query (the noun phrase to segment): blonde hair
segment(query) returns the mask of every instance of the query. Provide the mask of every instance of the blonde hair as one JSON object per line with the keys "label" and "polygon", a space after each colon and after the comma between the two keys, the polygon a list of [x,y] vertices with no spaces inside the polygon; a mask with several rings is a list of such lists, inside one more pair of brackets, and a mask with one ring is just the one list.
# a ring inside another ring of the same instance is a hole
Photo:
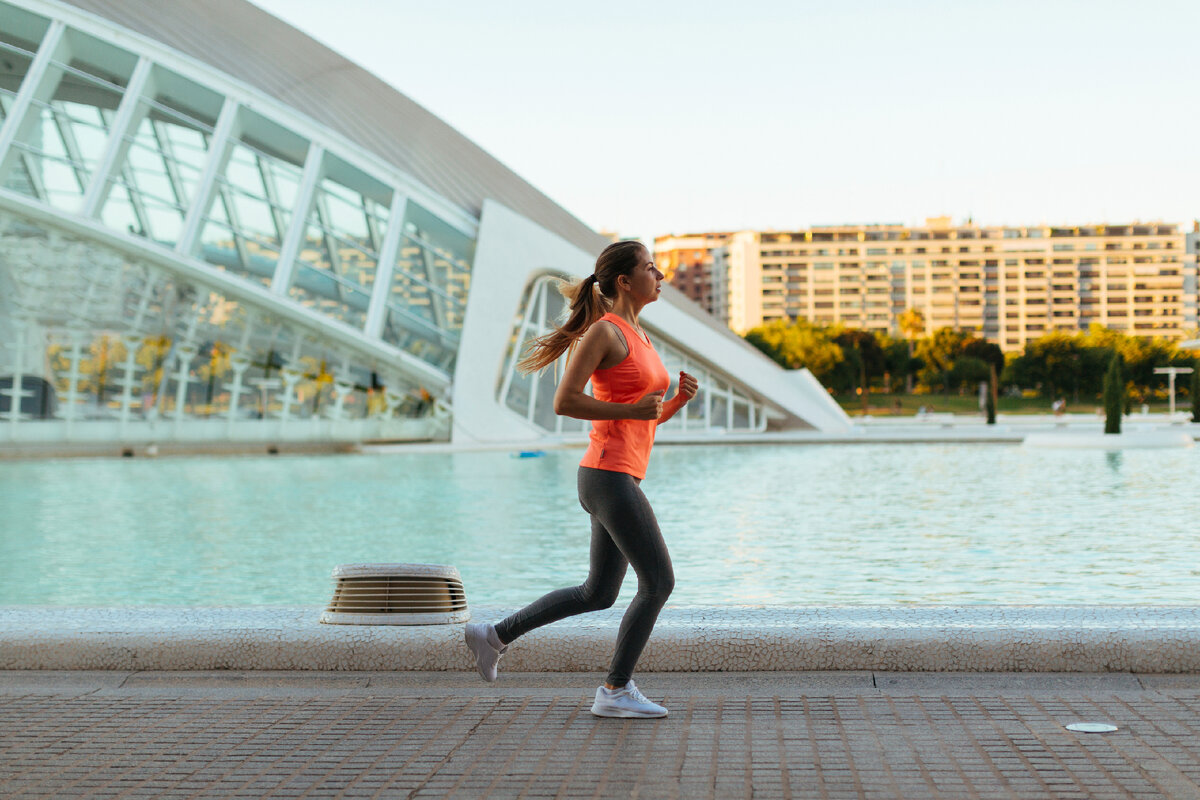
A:
{"label": "blonde hair", "polygon": [[640,242],[633,239],[612,243],[602,251],[597,259],[593,274],[572,284],[562,283],[558,289],[568,301],[570,311],[566,321],[549,334],[532,340],[527,347],[525,355],[517,364],[518,369],[526,373],[538,371],[555,362],[565,352],[569,351],[595,322],[611,309],[616,293],[617,278],[631,273],[638,265],[640,251],[647,248]]}

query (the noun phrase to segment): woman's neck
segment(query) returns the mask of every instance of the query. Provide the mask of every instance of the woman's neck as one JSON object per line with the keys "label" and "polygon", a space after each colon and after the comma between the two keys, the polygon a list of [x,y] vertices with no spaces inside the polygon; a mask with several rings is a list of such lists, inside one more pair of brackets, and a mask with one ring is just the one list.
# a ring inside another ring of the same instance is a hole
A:
{"label": "woman's neck", "polygon": [[638,321],[639,313],[643,306],[636,304],[626,295],[621,295],[615,300],[610,312],[617,315],[636,328],[640,327]]}

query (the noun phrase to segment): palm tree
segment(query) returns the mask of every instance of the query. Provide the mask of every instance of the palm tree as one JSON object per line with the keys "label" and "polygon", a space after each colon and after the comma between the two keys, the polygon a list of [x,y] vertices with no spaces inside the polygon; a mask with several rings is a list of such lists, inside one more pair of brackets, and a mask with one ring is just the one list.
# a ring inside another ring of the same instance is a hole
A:
{"label": "palm tree", "polygon": [[[908,355],[910,362],[913,357],[913,338],[925,332],[925,316],[919,309],[908,308],[898,316],[898,324],[908,343]],[[905,389],[906,393],[911,394],[913,390],[911,370],[906,370],[906,378]]]}

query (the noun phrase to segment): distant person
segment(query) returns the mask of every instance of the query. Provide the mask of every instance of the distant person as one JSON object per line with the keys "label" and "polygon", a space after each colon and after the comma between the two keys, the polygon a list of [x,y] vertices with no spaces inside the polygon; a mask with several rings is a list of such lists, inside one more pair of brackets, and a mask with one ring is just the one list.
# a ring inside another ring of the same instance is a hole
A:
{"label": "distant person", "polygon": [[[560,328],[536,340],[518,366],[527,373],[552,365],[563,353],[573,350],[555,394],[554,409],[559,415],[593,421],[589,444],[578,471],[579,500],[591,517],[590,575],[582,585],[555,590],[496,624],[467,623],[464,639],[475,656],[478,671],[487,682],[496,681],[498,660],[512,641],[529,631],[570,616],[613,606],[630,563],[638,578],[638,592],[623,617],[606,683],[597,688],[591,713],[604,717],[647,718],[667,716],[667,709],[643,697],[630,676],[675,582],[671,560],[653,511],[641,489],[657,427],[678,413],[698,392],[696,378],[681,371],[676,395],[664,400],[671,377],[637,319],[642,308],[658,299],[663,276],[640,241],[621,241],[608,246],[597,259],[593,274],[563,290],[570,303],[570,317]],[[584,393],[590,379],[594,396]]]}

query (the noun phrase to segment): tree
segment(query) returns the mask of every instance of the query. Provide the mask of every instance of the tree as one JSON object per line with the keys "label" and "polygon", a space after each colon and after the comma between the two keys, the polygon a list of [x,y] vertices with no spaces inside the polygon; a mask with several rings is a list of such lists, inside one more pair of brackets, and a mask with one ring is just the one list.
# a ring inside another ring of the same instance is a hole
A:
{"label": "tree", "polygon": [[1121,418],[1125,397],[1125,380],[1122,367],[1122,356],[1118,353],[1111,358],[1109,369],[1104,380],[1104,401],[1106,416],[1104,434],[1120,434]]}
{"label": "tree", "polygon": [[985,409],[988,425],[994,425],[996,421],[997,383],[997,379],[998,371],[994,364],[989,365],[989,376],[988,387],[985,404]]}
{"label": "tree", "polygon": [[772,321],[749,330],[744,337],[747,341],[784,368],[791,369],[806,368],[823,383],[844,359],[842,349],[835,343],[827,330],[813,325],[805,320],[800,319],[793,321],[780,319]]}
{"label": "tree", "polygon": [[765,355],[773,360],[782,367],[790,368],[786,351],[785,340],[788,334],[789,322],[781,319],[772,321],[751,329],[745,333],[743,338]]}
{"label": "tree", "polygon": [[972,338],[963,345],[962,356],[980,360],[985,366],[978,378],[980,382],[986,381],[988,385],[988,390],[993,406],[996,401],[997,387],[997,377],[1002,371],[1005,365],[1005,355],[999,346],[981,338]]}
{"label": "tree", "polygon": [[1193,364],[1193,370],[1191,377],[1189,391],[1191,402],[1193,422],[1200,422],[1200,359]]}
{"label": "tree", "polygon": [[881,343],[884,362],[884,375],[885,391],[890,392],[901,389],[900,381],[904,381],[903,386],[911,390],[912,377],[920,367],[922,362],[912,357],[911,352],[912,343],[901,340],[896,340],[889,337]]}
{"label": "tree", "polygon": [[118,336],[102,332],[87,348],[87,353],[80,361],[79,370],[81,378],[78,385],[81,392],[89,390],[94,392],[98,406],[105,406],[105,397],[109,389],[111,371],[118,368],[126,356],[126,348]]}
{"label": "tree", "polygon": [[166,358],[170,351],[171,345],[171,339],[163,335],[145,338],[136,355],[136,361],[143,369],[141,390],[143,398],[153,405],[157,405],[159,388],[163,383],[163,371],[165,367]]}
{"label": "tree", "polygon": [[[908,308],[898,316],[898,325],[908,344],[908,357],[911,364],[913,357],[913,342],[914,338],[925,332],[925,315],[918,309]],[[906,381],[905,392],[911,394],[913,390],[912,379],[915,369],[911,369],[906,372]]]}
{"label": "tree", "polygon": [[1054,331],[1027,343],[1025,347],[1025,354],[1029,359],[1029,371],[1035,385],[1041,386],[1043,396],[1055,398],[1069,390],[1076,398],[1078,394],[1080,361],[1076,344],[1072,336],[1060,331]]}
{"label": "tree", "polygon": [[1079,394],[1090,399],[1100,398],[1103,391],[1103,381],[1110,361],[1116,351],[1107,347],[1087,345],[1087,334],[1080,336],[1078,382]]}
{"label": "tree", "polygon": [[864,409],[867,407],[870,381],[873,376],[882,373],[885,367],[884,353],[873,333],[869,331],[857,329],[846,329],[837,334],[833,341],[841,348],[847,363],[855,367],[852,382],[856,379],[863,395]]}
{"label": "tree", "polygon": [[964,344],[961,351],[962,355],[978,359],[992,367],[999,373],[1005,366],[1005,356],[999,345],[992,343],[980,338],[972,338]]}
{"label": "tree", "polygon": [[217,383],[228,375],[232,368],[231,356],[234,351],[230,345],[218,341],[209,343],[207,358],[196,370],[198,379],[206,385],[205,403],[209,408],[209,413],[213,413],[211,407],[216,395]]}
{"label": "tree", "polygon": [[948,327],[944,327],[937,330],[930,336],[917,343],[916,354],[925,364],[919,375],[921,381],[931,388],[935,384],[940,384],[944,393],[949,394],[951,382],[951,373],[955,359],[959,357],[963,346],[971,337],[967,333]]}
{"label": "tree", "polygon": [[955,359],[949,372],[949,383],[961,393],[968,386],[977,387],[979,383],[986,382],[990,378],[991,365],[980,359],[965,355],[961,355]]}

